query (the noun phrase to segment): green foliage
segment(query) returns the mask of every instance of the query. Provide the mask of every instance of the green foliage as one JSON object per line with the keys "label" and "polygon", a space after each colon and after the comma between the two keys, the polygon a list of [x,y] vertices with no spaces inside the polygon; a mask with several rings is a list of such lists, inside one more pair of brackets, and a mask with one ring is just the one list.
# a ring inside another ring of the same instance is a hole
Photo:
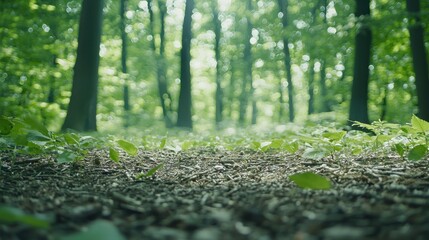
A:
{"label": "green foliage", "polygon": [[36,228],[45,229],[50,227],[50,223],[49,219],[46,218],[46,216],[34,215],[27,214],[25,213],[20,209],[8,206],[0,205],[0,223],[7,224],[22,224]]}
{"label": "green foliage", "polygon": [[135,178],[138,180],[144,177],[145,178],[147,178],[153,176],[157,171],[163,167],[163,164],[158,164],[158,165],[152,168],[147,172],[146,173],[142,173],[138,174]]}
{"label": "green foliage", "polygon": [[314,173],[309,172],[305,172],[303,173],[297,173],[290,176],[289,175],[289,179],[299,186],[300,188],[318,190],[327,190],[331,188],[331,184],[328,178],[325,177]]}
{"label": "green foliage", "polygon": [[95,239],[112,240],[123,240],[127,239],[123,236],[115,225],[109,221],[103,220],[95,220],[86,227],[85,231],[83,231],[66,236],[61,237],[58,239],[63,240],[91,240]]}

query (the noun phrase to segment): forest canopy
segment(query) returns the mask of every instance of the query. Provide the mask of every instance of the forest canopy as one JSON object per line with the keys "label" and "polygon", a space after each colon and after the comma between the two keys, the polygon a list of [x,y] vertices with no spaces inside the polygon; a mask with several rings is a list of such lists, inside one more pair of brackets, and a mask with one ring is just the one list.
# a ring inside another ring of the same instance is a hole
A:
{"label": "forest canopy", "polygon": [[[364,1],[323,0],[313,1],[281,0],[238,1],[226,0],[211,1],[167,0],[77,1],[73,0],[1,1],[0,52],[0,115],[15,117],[33,117],[54,130],[61,130],[72,105],[72,85],[76,86],[74,81],[80,79],[84,88],[93,95],[87,101],[77,89],[76,99],[88,103],[87,111],[82,103],[75,103],[77,112],[92,112],[94,126],[86,129],[89,117],[83,119],[85,127],[75,130],[90,130],[103,129],[113,129],[122,126],[128,127],[173,126],[201,129],[217,127],[312,121],[335,121],[345,125],[349,119],[367,122],[377,120],[400,123],[407,122],[414,113],[428,121],[429,87],[427,55],[428,42],[429,1],[391,1],[384,0]],[[85,78],[98,80],[90,88]],[[79,66],[79,48],[83,61]],[[93,9],[100,9],[98,19]],[[84,6],[89,13],[86,20]],[[79,69],[80,65],[91,73]]]}

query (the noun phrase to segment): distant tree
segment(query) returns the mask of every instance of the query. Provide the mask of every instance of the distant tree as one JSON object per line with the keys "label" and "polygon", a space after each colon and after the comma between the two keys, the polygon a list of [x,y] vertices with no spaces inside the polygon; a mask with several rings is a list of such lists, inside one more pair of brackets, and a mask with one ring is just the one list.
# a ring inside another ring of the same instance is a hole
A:
{"label": "distant tree", "polygon": [[216,65],[216,75],[215,80],[216,84],[215,101],[216,106],[215,115],[215,120],[217,127],[221,121],[222,123],[223,117],[223,91],[221,83],[221,67],[220,63],[221,55],[220,43],[221,35],[221,22],[219,18],[218,1],[212,1],[212,9],[213,21],[215,37],[215,42],[214,46]]}
{"label": "distant tree", "polygon": [[96,131],[96,114],[97,96],[98,78],[99,56],[101,37],[102,22],[103,4],[103,0],[83,0],[80,18],[78,38],[78,44],[76,62],[74,68],[73,82],[72,91],[66,117],[63,125],[62,130],[72,129],[78,131]]}
{"label": "distant tree", "polygon": [[368,93],[369,73],[370,57],[372,37],[372,33],[368,22],[370,17],[370,0],[356,0],[356,11],[355,15],[358,21],[357,26],[357,32],[355,38],[355,48],[354,69],[351,100],[349,111],[349,121],[357,121],[365,123],[369,123],[368,108]]}
{"label": "distant tree", "polygon": [[429,121],[429,77],[428,64],[425,45],[424,38],[424,30],[420,15],[420,0],[406,0],[406,7],[409,14],[409,26],[408,28],[410,36],[410,43],[413,59],[413,66],[415,74],[417,95],[418,101],[418,116],[423,119]]}
{"label": "distant tree", "polygon": [[[122,73],[127,74],[128,70],[127,69],[127,41],[126,24],[125,13],[127,8],[127,4],[128,0],[120,0],[120,17],[121,39],[122,43],[121,54],[121,63]],[[123,86],[123,99],[124,103],[123,107],[124,111],[124,127],[128,127],[129,123],[130,100],[129,91],[129,86],[128,82],[126,77]]]}
{"label": "distant tree", "polygon": [[283,28],[283,45],[284,61],[288,86],[287,85],[288,90],[289,116],[289,122],[293,122],[295,117],[294,102],[294,89],[292,79],[291,61],[291,57],[289,47],[289,39],[286,32],[287,31],[288,23],[288,1],[290,0],[278,0],[278,3],[281,15],[281,20]]}
{"label": "distant tree", "polygon": [[[249,99],[253,102],[253,94],[254,90],[253,85],[253,77],[252,73],[253,71],[252,66],[253,68],[252,46],[251,42],[253,26],[252,22],[250,18],[252,10],[252,1],[248,0],[246,3],[246,30],[244,50],[243,57],[244,67],[242,87],[240,96],[239,119],[239,124],[244,125]],[[253,108],[252,119],[252,125],[256,120],[256,103],[252,104]]]}
{"label": "distant tree", "polygon": [[191,51],[192,28],[192,14],[194,6],[194,0],[186,0],[186,4],[182,32],[182,40],[181,59],[180,92],[178,110],[177,126],[184,128],[192,129],[192,110],[191,87],[191,77],[190,66],[191,56],[190,49]]}
{"label": "distant tree", "polygon": [[165,29],[166,3],[162,0],[158,0],[158,4],[160,24],[160,29],[159,54],[157,51],[157,47],[155,41],[155,16],[153,10],[153,0],[148,0],[148,7],[150,20],[149,27],[150,34],[152,35],[151,42],[150,40],[152,50],[155,55],[156,63],[156,74],[158,86],[158,93],[163,114],[163,117],[166,127],[172,127],[172,121],[170,117],[171,107],[171,94],[168,92],[167,79],[165,71],[165,58],[164,54],[165,50]]}

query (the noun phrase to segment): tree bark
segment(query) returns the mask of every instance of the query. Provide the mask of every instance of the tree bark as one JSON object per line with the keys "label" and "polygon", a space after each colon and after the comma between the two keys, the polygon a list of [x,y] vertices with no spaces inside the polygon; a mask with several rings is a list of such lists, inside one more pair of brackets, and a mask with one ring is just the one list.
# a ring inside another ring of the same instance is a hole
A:
{"label": "tree bark", "polygon": [[310,59],[309,66],[309,73],[308,92],[309,97],[308,106],[308,115],[310,115],[314,113],[314,82],[315,78],[314,63],[314,59]]}
{"label": "tree bark", "polygon": [[192,129],[193,125],[192,120],[192,110],[191,87],[191,77],[190,66],[191,56],[190,52],[191,48],[192,28],[192,13],[194,6],[194,0],[186,0],[186,4],[185,11],[182,34],[181,64],[181,74],[180,81],[181,79],[180,90],[179,102],[178,109],[178,113],[177,126],[183,128]]}
{"label": "tree bark", "polygon": [[215,79],[216,85],[215,102],[216,106],[215,113],[215,119],[216,125],[218,128],[223,119],[223,91],[221,83],[221,68],[220,64],[221,54],[220,49],[221,27],[221,23],[219,19],[218,4],[215,0],[212,4],[212,10],[214,27],[215,39],[215,44],[214,48],[215,52],[216,68],[216,75]]}
{"label": "tree bark", "polygon": [[367,22],[370,15],[370,0],[356,0],[356,16],[359,20],[358,27],[355,39],[355,48],[354,69],[351,100],[349,112],[349,121],[358,121],[364,123],[369,123],[368,108],[368,95],[369,73],[370,57],[371,52],[372,32]]}
{"label": "tree bark", "polygon": [[[246,116],[249,99],[253,101],[252,97],[253,91],[252,81],[253,83],[252,74],[252,67],[253,63],[252,56],[252,47],[250,41],[252,37],[252,33],[253,25],[251,21],[250,17],[246,17],[247,27],[246,26],[245,46],[243,55],[244,67],[244,74],[240,98],[239,121],[239,125],[244,125]],[[247,13],[251,13],[252,9],[251,0],[247,0],[246,9]],[[253,113],[252,115],[252,124],[253,122]],[[252,103],[252,107],[254,106]]]}
{"label": "tree bark", "polygon": [[[120,3],[120,15],[121,23],[120,21],[121,33],[122,48],[121,51],[121,64],[122,72],[124,75],[128,73],[127,66],[127,39],[126,26],[125,13],[127,8],[127,4],[128,0],[121,0]],[[124,127],[128,127],[129,125],[129,118],[130,104],[129,89],[128,80],[127,78],[123,79],[125,80],[123,87],[123,98],[124,106],[123,104],[124,116]]]}
{"label": "tree bark", "polygon": [[163,118],[166,126],[168,128],[172,127],[172,121],[170,117],[171,107],[171,96],[168,91],[166,74],[165,73],[165,60],[164,56],[165,44],[165,20],[166,8],[165,3],[161,0],[158,1],[158,5],[160,17],[161,26],[160,33],[159,54],[157,53],[157,49],[155,41],[155,32],[154,28],[155,24],[154,15],[152,8],[152,0],[148,0],[148,7],[150,18],[150,23],[149,27],[150,33],[153,36],[151,42],[151,47],[155,56],[156,65],[156,69],[158,89],[158,93],[163,114]]}
{"label": "tree bark", "polygon": [[407,0],[406,3],[407,10],[409,13],[409,19],[410,24],[408,28],[410,36],[410,43],[413,60],[413,66],[415,74],[416,89],[417,93],[418,105],[418,116],[424,120],[429,121],[429,74],[427,57],[425,45],[424,40],[424,31],[423,24],[420,17],[420,0]]}
{"label": "tree bark", "polygon": [[77,55],[74,70],[72,92],[66,118],[61,130],[71,129],[78,131],[96,131],[96,113],[98,78],[99,52],[101,39],[103,0],[83,0],[79,26]]}
{"label": "tree bark", "polygon": [[288,0],[278,0],[278,4],[282,15],[281,21],[282,19],[283,33],[283,43],[284,47],[283,49],[284,57],[284,61],[288,86],[287,87],[288,91],[289,119],[290,122],[294,122],[295,115],[294,102],[294,89],[292,80],[291,63],[291,59],[289,45],[289,40],[286,33],[288,24]]}

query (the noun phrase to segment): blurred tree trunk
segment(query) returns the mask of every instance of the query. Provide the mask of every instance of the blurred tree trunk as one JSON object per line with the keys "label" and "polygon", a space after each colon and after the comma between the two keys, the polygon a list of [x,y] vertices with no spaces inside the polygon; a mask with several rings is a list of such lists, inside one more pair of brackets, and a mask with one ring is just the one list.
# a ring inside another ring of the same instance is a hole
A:
{"label": "blurred tree trunk", "polygon": [[319,111],[320,112],[326,112],[330,111],[330,107],[328,101],[328,94],[326,84],[326,69],[324,57],[322,57],[322,58],[320,61],[320,84],[321,102],[321,107]]}
{"label": "blurred tree trunk", "polygon": [[227,115],[229,119],[232,119],[233,113],[233,104],[235,96],[236,91],[235,87],[236,83],[236,75],[235,71],[236,69],[235,64],[236,60],[233,58],[231,58],[230,61],[230,71],[229,86],[227,97],[228,101],[226,105],[228,107],[227,110]]}
{"label": "blurred tree trunk", "polygon": [[[121,0],[120,3],[120,17],[121,23],[120,21],[121,33],[122,46],[121,53],[121,61],[122,73],[126,76],[127,72],[127,40],[126,25],[125,14],[127,7],[127,1],[129,0]],[[125,80],[123,87],[123,99],[124,103],[123,107],[124,111],[124,127],[128,127],[129,125],[129,118],[130,104],[128,79],[129,78],[125,77],[124,82]]]}
{"label": "blurred tree trunk", "polygon": [[103,0],[83,0],[79,26],[77,56],[74,68],[73,83],[71,96],[66,118],[62,127],[62,130],[72,129],[78,131],[96,131],[96,115],[97,95],[98,79],[99,53],[101,38],[103,4]]}
{"label": "blurred tree trunk", "polygon": [[215,119],[216,125],[218,128],[223,119],[223,91],[221,83],[221,74],[220,57],[221,59],[220,53],[220,49],[221,27],[221,23],[219,17],[218,2],[213,0],[212,5],[212,9],[213,19],[215,38],[215,46],[214,46],[216,65],[216,76],[215,80],[216,84],[215,102],[216,106],[215,113]]}
{"label": "blurred tree trunk", "polygon": [[165,24],[166,6],[164,1],[160,0],[158,2],[158,6],[160,17],[160,22],[161,26],[160,33],[159,54],[157,53],[157,49],[155,41],[155,32],[154,28],[155,24],[154,15],[152,7],[152,0],[148,0],[148,8],[150,17],[150,21],[149,30],[152,37],[151,43],[151,47],[155,56],[156,65],[156,69],[158,88],[158,93],[163,114],[163,118],[167,128],[174,126],[170,117],[171,109],[171,96],[168,91],[165,69],[165,60],[164,56],[165,44]]}
{"label": "blurred tree trunk", "polygon": [[425,45],[424,38],[424,31],[423,24],[420,17],[420,0],[406,0],[406,7],[409,14],[409,26],[408,28],[410,36],[410,44],[412,53],[413,61],[413,66],[415,74],[416,84],[417,97],[418,101],[418,116],[424,120],[429,121],[429,77],[428,64]]}
{"label": "blurred tree trunk", "polygon": [[284,49],[283,47],[284,57],[284,61],[287,79],[288,87],[287,85],[288,91],[289,113],[289,122],[293,122],[295,117],[294,102],[294,89],[292,81],[291,60],[290,52],[289,47],[289,40],[287,36],[288,19],[288,0],[278,0],[279,9],[282,14],[281,21],[282,19],[283,31],[283,41]]}
{"label": "blurred tree trunk", "polygon": [[186,3],[184,19],[182,31],[182,38],[181,61],[181,74],[180,81],[181,79],[180,90],[179,102],[178,109],[178,113],[177,126],[184,128],[192,129],[192,110],[191,87],[191,76],[190,67],[191,55],[190,51],[191,49],[192,27],[192,13],[194,6],[194,0],[186,0]]}
{"label": "blurred tree trunk", "polygon": [[[252,47],[250,41],[252,37],[252,33],[253,25],[250,18],[250,14],[252,11],[252,7],[251,0],[248,0],[246,4],[246,11],[247,15],[246,20],[247,25],[246,26],[245,45],[244,49],[243,58],[244,65],[243,80],[240,98],[239,119],[239,124],[244,126],[246,116],[249,99],[252,99],[252,107],[256,107],[256,104],[253,104],[253,100],[252,97],[254,90],[252,84],[253,80],[252,75],[252,67],[253,63],[252,56]],[[252,125],[254,116],[253,115],[256,114],[256,110],[257,109],[253,108],[252,114]]]}
{"label": "blurred tree trunk", "polygon": [[356,18],[358,18],[358,27],[355,39],[355,48],[354,69],[351,100],[349,112],[349,121],[358,121],[364,123],[369,123],[368,108],[368,94],[369,72],[372,33],[370,27],[367,22],[370,17],[370,0],[356,0]]}
{"label": "blurred tree trunk", "polygon": [[308,91],[309,98],[308,105],[308,115],[310,115],[314,113],[314,82],[315,78],[314,63],[314,59],[310,59],[309,66],[309,72]]}

